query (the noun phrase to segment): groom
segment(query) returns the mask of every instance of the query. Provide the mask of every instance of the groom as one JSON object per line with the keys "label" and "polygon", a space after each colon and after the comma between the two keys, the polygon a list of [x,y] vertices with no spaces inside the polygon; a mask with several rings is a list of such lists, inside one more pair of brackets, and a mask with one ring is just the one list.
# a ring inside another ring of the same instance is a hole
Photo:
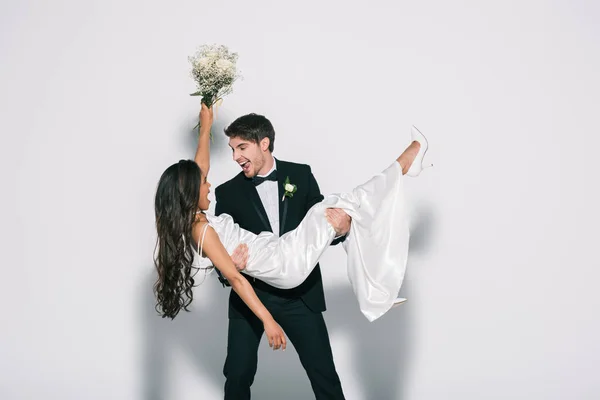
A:
{"label": "groom", "polygon": [[[277,160],[273,157],[275,131],[269,120],[262,115],[250,114],[238,118],[225,129],[234,158],[242,170],[238,175],[216,188],[216,216],[226,212],[243,228],[257,234],[264,230],[281,235],[297,227],[311,207],[324,199],[309,166]],[[326,310],[321,272],[318,264],[305,281],[296,288],[287,290],[275,288],[257,279],[247,276],[258,297],[280,325],[294,346],[311,383],[316,399],[345,399],[334,363],[328,334],[322,313]],[[225,382],[225,399],[250,399],[250,390],[257,368],[257,352],[264,329],[262,324],[235,292],[231,290],[229,302],[229,318],[227,356],[224,367]],[[343,241],[350,228],[351,218],[343,212],[335,211],[336,217],[331,220],[337,235],[332,245]],[[287,181],[296,188],[292,194],[285,189]],[[225,279],[219,278],[224,285],[228,285]]]}

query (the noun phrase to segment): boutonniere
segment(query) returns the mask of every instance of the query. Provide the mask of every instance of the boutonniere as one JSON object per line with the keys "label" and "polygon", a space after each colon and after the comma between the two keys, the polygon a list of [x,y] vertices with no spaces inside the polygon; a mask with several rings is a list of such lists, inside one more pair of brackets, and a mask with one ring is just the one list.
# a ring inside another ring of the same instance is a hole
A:
{"label": "boutonniere", "polygon": [[293,197],[293,195],[297,190],[297,186],[293,184],[290,183],[289,176],[287,176],[285,181],[284,184],[284,194],[281,201],[284,201],[285,197]]}

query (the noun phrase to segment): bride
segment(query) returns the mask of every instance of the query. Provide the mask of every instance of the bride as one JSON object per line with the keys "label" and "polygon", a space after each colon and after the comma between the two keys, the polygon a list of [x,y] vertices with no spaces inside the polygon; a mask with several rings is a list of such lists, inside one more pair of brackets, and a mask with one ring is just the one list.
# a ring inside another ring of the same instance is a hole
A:
{"label": "bride", "polygon": [[[209,271],[216,267],[228,281],[236,292],[263,323],[270,345],[276,349],[286,345],[284,333],[256,295],[251,285],[237,269],[230,255],[240,244],[246,244],[249,255],[244,273],[281,289],[295,288],[306,279],[336,235],[326,213],[326,209],[339,208],[352,217],[350,232],[343,245],[347,255],[348,276],[362,312],[369,321],[379,318],[398,302],[396,298],[404,277],[408,250],[409,234],[403,190],[403,175],[417,177],[424,167],[423,159],[428,147],[427,139],[412,126],[412,142],[389,167],[350,192],[330,195],[312,207],[297,228],[279,237],[270,232],[262,232],[258,235],[242,229],[226,214],[215,216],[205,212],[209,207],[208,194],[211,186],[207,179],[209,168],[209,129],[200,134],[201,155],[196,161],[182,160],[166,169],[159,181],[155,199],[156,228],[158,233],[155,260],[158,276],[154,289],[157,300],[157,308],[164,317],[174,318],[182,308],[186,311],[193,298],[194,275],[199,270]],[[210,127],[213,111],[202,104],[201,125]]]}

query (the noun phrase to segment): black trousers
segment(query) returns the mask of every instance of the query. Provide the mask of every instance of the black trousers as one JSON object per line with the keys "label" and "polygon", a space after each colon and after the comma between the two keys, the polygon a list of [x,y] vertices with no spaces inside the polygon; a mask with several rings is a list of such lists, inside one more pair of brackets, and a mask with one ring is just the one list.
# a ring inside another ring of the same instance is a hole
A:
{"label": "black trousers", "polygon": [[[295,348],[311,383],[312,388],[317,400],[332,399],[344,399],[340,381],[335,368],[328,334],[322,313],[311,311],[304,303],[301,298],[288,298],[282,297],[256,289],[259,298],[280,325]],[[244,312],[241,318],[229,318],[227,356],[223,371],[226,379],[225,388],[225,400],[246,400],[251,398],[250,387],[253,383],[258,361],[257,353],[260,341],[264,331],[262,322],[251,312]]]}

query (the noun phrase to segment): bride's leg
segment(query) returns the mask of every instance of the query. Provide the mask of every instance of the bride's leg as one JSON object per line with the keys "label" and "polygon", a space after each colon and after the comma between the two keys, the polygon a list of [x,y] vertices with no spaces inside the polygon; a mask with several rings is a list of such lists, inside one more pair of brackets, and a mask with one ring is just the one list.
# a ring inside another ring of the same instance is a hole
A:
{"label": "bride's leg", "polygon": [[[356,227],[354,242],[361,242],[357,245],[345,247],[348,253],[348,273],[363,313],[370,320],[376,319],[392,307],[396,307],[406,302],[405,298],[396,297],[402,283],[408,254],[409,230],[402,192],[402,181],[398,175],[399,169],[395,166],[353,190],[351,199],[360,206],[353,210],[362,222]],[[427,140],[413,125],[411,132],[413,141],[396,160],[403,175],[415,177],[425,168],[432,165],[423,165],[423,159],[428,148]],[[396,298],[389,304],[392,296]]]}
{"label": "bride's leg", "polygon": [[402,175],[406,174],[411,166],[417,155],[421,147],[420,143],[417,141],[413,141],[397,159],[396,161],[401,165],[402,169]]}
{"label": "bride's leg", "polygon": [[[349,257],[362,265],[349,266],[349,269],[365,269],[365,273],[358,272],[355,282],[360,283],[370,279],[365,285],[379,285],[384,292],[388,286],[397,286],[388,280],[390,274],[397,281],[399,290],[402,274],[396,270],[405,268],[408,245],[408,228],[403,205],[402,182],[397,165],[393,165],[361,185],[346,193],[329,195],[321,202],[314,205],[295,229],[279,237],[264,232],[254,238],[249,251],[250,256],[246,273],[279,288],[288,289],[299,285],[311,273],[322,254],[335,237],[336,233],[325,214],[327,209],[341,209],[354,219],[351,224],[364,231],[354,233],[354,244],[362,235],[364,243],[362,247],[382,248],[382,251],[361,252],[356,244],[347,249]],[[402,173],[412,176],[413,170],[420,165],[428,144],[423,136],[413,135],[413,141],[397,159]],[[378,300],[366,299],[365,304],[372,302],[376,309]],[[374,276],[373,269],[377,269],[378,278],[368,278]],[[394,253],[389,257],[383,255],[390,251]],[[232,234],[237,240],[236,244],[240,242],[237,234]],[[370,268],[363,268],[364,261]],[[387,228],[394,226],[393,233]]]}

